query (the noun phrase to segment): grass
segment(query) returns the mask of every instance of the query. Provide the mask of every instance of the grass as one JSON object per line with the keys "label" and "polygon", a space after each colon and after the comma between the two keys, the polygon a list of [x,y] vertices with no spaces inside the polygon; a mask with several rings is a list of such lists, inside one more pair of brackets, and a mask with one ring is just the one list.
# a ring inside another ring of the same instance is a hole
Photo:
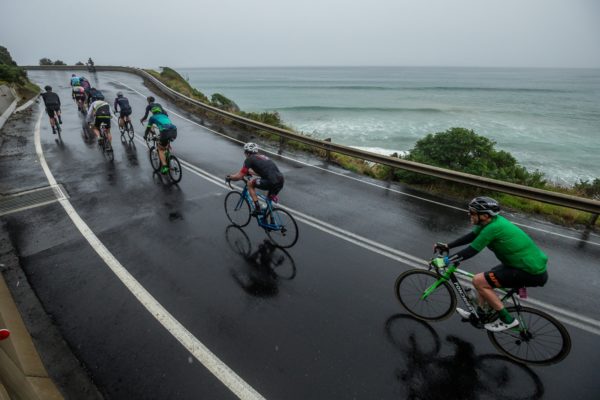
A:
{"label": "grass", "polygon": [[[404,182],[398,178],[391,167],[333,152],[329,154],[330,162],[350,171],[377,179],[396,181],[415,189],[428,192],[457,201],[468,202],[472,197],[483,194],[481,189],[474,187],[442,180],[437,180],[433,183],[420,185]],[[589,225],[592,218],[592,214],[585,212],[540,202],[502,193],[493,193],[485,192],[486,195],[495,196],[506,209],[540,216],[558,224],[569,226],[578,225]],[[207,96],[191,86],[185,79],[175,71],[163,66],[163,71],[145,70],[173,90],[207,104],[212,105]],[[277,113],[266,112],[262,113],[248,113],[240,110],[234,114],[300,134],[284,124]],[[219,115],[214,118],[222,126],[237,126],[267,141],[280,142],[280,135],[250,127],[244,126],[236,122],[229,121]],[[297,141],[284,139],[283,143],[287,148],[310,153],[322,158],[328,156],[326,151]],[[583,197],[581,192],[575,189],[552,185],[546,185],[545,189],[552,191]],[[594,227],[600,228],[600,219],[596,219]]]}

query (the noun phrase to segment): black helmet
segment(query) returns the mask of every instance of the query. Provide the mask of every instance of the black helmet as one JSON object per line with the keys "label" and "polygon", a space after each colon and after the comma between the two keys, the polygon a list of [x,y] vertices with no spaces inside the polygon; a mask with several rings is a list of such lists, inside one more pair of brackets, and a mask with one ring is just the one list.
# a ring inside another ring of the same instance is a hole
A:
{"label": "black helmet", "polygon": [[469,211],[474,211],[480,214],[487,214],[491,216],[496,216],[500,211],[500,207],[499,203],[495,200],[489,197],[476,197],[470,201],[469,206],[468,204]]}
{"label": "black helmet", "polygon": [[155,102],[155,98],[152,96],[148,96],[147,99],[148,103],[151,103]]}
{"label": "black helmet", "polygon": [[48,85],[47,85],[43,88],[47,91],[52,91],[52,87]]}
{"label": "black helmet", "polygon": [[118,92],[117,92],[116,96],[119,97],[123,97],[123,93],[120,91]]}

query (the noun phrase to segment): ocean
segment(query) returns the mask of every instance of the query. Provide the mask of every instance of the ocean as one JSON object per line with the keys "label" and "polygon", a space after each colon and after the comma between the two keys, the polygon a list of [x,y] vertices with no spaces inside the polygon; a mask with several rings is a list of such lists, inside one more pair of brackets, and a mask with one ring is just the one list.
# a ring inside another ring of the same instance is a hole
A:
{"label": "ocean", "polygon": [[600,69],[460,68],[420,67],[339,67],[283,68],[185,68],[177,69],[192,85],[207,95],[219,92],[234,101],[245,111],[278,111],[286,125],[319,138],[330,138],[334,142],[385,154],[410,151],[419,139],[430,133],[441,132],[453,127],[465,127],[496,142],[496,149],[508,151],[529,171],[540,170],[550,182],[567,185],[600,177]]}

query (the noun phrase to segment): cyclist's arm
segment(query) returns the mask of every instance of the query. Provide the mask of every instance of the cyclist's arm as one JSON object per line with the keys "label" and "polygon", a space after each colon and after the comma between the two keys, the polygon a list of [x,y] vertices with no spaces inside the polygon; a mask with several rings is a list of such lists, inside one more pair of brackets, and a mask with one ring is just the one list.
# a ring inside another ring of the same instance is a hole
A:
{"label": "cyclist's arm", "polygon": [[448,244],[448,248],[452,248],[465,245],[470,243],[478,236],[473,232],[469,232],[469,233],[449,243]]}
{"label": "cyclist's arm", "polygon": [[118,102],[116,98],[115,100],[114,105],[113,109],[114,107],[115,114],[118,110]]}
{"label": "cyclist's arm", "polygon": [[480,251],[478,251],[474,248],[470,246],[467,246],[467,247],[455,254],[449,257],[450,261],[463,261],[468,259],[476,255]]}

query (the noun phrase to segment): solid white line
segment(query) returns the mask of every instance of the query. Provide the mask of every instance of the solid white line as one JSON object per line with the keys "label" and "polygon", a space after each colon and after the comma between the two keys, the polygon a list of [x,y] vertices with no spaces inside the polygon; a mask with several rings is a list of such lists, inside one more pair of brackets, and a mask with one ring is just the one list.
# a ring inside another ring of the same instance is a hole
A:
{"label": "solid white line", "polygon": [[[407,193],[403,192],[399,190],[387,187],[355,177],[337,172],[292,158],[288,156],[280,155],[275,152],[263,149],[264,152],[271,154],[296,163],[320,170],[342,177],[375,187],[398,194],[445,207],[464,212],[468,211],[466,209]],[[555,232],[512,221],[515,225],[542,232],[548,234],[597,246],[600,246],[599,243]],[[165,107],[166,110],[180,118],[227,139],[239,143],[244,143],[244,142],[213,130],[187,118],[182,116],[171,109]],[[130,86],[119,81],[114,82],[124,86],[137,93],[144,98],[148,97]]]}
{"label": "solid white line", "polygon": [[[110,252],[81,218],[67,199],[63,199],[59,201],[75,225],[90,245],[119,279],[157,321],[187,349],[191,354],[240,399],[265,399],[232,370],[215,355],[177,320],[140,284]],[[40,140],[40,126],[43,113],[40,113],[35,129],[35,147],[41,165],[50,184],[56,186],[56,181],[46,162]]]}

